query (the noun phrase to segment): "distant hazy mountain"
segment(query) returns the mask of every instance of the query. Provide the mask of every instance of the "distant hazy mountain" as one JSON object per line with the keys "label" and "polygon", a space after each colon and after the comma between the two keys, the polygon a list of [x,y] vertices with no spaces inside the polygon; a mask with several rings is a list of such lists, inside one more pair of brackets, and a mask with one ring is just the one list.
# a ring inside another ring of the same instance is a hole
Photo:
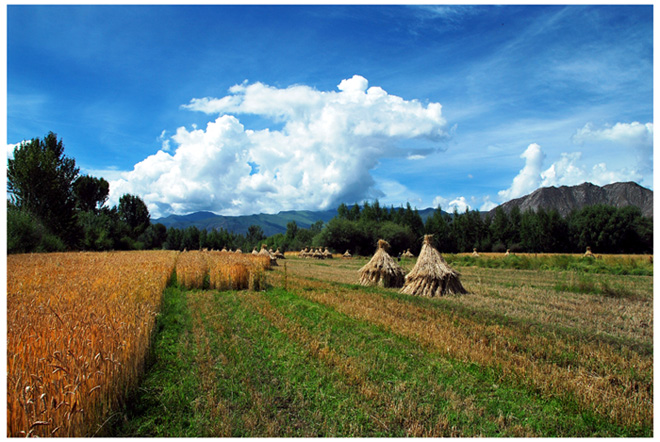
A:
{"label": "distant hazy mountain", "polygon": [[[167,227],[184,228],[192,226],[207,230],[223,228],[228,231],[240,234],[245,234],[251,225],[259,225],[263,230],[265,235],[269,236],[279,233],[285,233],[287,224],[294,220],[299,227],[307,229],[314,223],[320,220],[326,223],[337,215],[337,208],[324,211],[282,211],[277,214],[262,214],[239,216],[227,216],[217,215],[211,212],[197,212],[186,215],[172,215],[162,218],[152,219],[152,223],[161,223]],[[418,211],[424,221],[434,212],[435,208],[429,208]]]}
{"label": "distant hazy mountain", "polygon": [[207,230],[223,228],[228,231],[240,234],[245,234],[251,225],[259,225],[263,230],[265,235],[269,236],[279,233],[285,233],[287,224],[293,220],[301,228],[308,228],[314,223],[320,220],[326,222],[337,215],[337,209],[332,209],[325,211],[282,211],[277,214],[260,214],[240,216],[227,216],[217,215],[211,212],[197,212],[186,215],[171,215],[165,218],[153,219],[152,223],[161,223],[167,227],[184,228],[192,226]]}
{"label": "distant hazy mountain", "polygon": [[[536,210],[540,207],[546,210],[555,208],[561,216],[567,216],[572,210],[581,209],[589,205],[603,204],[618,207],[634,206],[639,207],[643,214],[649,217],[653,215],[653,192],[633,182],[607,184],[601,187],[590,183],[584,183],[576,186],[547,187],[538,189],[530,194],[504,203],[500,206],[508,213],[515,205],[523,212],[530,208]],[[489,213],[493,215],[496,209],[492,209]]]}

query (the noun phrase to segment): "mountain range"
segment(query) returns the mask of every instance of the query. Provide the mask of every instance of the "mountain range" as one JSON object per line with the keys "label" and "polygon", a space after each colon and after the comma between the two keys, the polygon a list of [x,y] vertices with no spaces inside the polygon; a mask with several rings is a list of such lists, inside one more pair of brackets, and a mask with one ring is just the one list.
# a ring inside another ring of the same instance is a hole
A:
{"label": "mountain range", "polygon": [[[556,209],[562,217],[567,216],[571,211],[598,204],[604,204],[619,208],[629,206],[635,206],[641,209],[643,216],[653,217],[653,192],[634,182],[620,182],[607,185],[601,187],[590,183],[584,183],[577,186],[565,186],[540,188],[528,195],[508,201],[499,206],[508,213],[514,207],[518,207],[523,212],[529,209],[536,210],[540,208],[547,210]],[[492,216],[497,208],[489,212]]]}
{"label": "mountain range", "polygon": [[[499,206],[507,212],[516,206],[522,211],[530,209],[536,210],[541,207],[546,210],[555,209],[564,217],[572,211],[591,205],[604,204],[617,207],[634,206],[639,207],[644,216],[653,217],[653,192],[633,182],[607,184],[601,187],[588,183],[572,186],[548,187],[538,189],[530,194],[504,203]],[[276,214],[261,214],[238,216],[229,216],[217,215],[211,212],[197,212],[186,215],[171,215],[163,218],[153,219],[152,223],[161,223],[167,227],[184,228],[192,226],[207,230],[223,228],[228,231],[244,235],[252,224],[260,226],[267,237],[279,233],[285,233],[287,224],[293,220],[301,228],[308,228],[317,221],[327,222],[337,215],[337,208],[323,211],[282,211]],[[427,208],[418,211],[424,222],[434,212],[436,208]],[[482,212],[483,215],[495,213],[496,208],[488,212]]]}

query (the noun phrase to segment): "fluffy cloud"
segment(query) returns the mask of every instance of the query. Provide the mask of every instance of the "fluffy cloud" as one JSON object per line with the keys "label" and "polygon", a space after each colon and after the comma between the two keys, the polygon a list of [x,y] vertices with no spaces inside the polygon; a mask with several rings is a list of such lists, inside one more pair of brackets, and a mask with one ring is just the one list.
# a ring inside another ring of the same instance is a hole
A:
{"label": "fluffy cloud", "polygon": [[481,211],[489,211],[493,209],[499,205],[490,200],[490,196],[485,196],[483,199],[482,206],[478,209]]}
{"label": "fluffy cloud", "polygon": [[[139,194],[143,198],[154,216],[170,213],[185,213],[203,209],[225,214],[258,213],[300,208],[329,208],[343,201],[355,201],[382,196],[370,172],[385,157],[410,157],[417,153],[396,148],[401,139],[418,138],[437,141],[447,136],[439,102],[423,104],[416,100],[408,100],[389,94],[379,87],[369,87],[366,79],[357,75],[340,82],[337,91],[319,91],[302,84],[282,89],[258,83],[233,86],[226,97],[194,99],[183,108],[218,116],[203,129],[179,128],[171,140],[164,140],[164,148],[136,165],[119,180],[111,181],[110,202],[116,201],[123,193]],[[238,114],[252,114],[280,124],[281,130],[247,130],[237,118]]]}
{"label": "fluffy cloud", "polygon": [[613,126],[600,129],[594,129],[593,124],[588,122],[582,129],[579,129],[573,137],[573,141],[577,143],[582,143],[590,141],[609,141],[626,146],[652,146],[653,142],[653,123],[642,124],[638,122],[628,123],[622,123],[618,122]]}
{"label": "fluffy cloud", "polygon": [[455,210],[459,213],[463,213],[470,208],[465,197],[463,196],[458,197],[452,200],[450,200],[441,196],[436,196],[434,199],[432,204],[434,208],[440,206],[443,211],[451,213]]}
{"label": "fluffy cloud", "polygon": [[19,146],[26,141],[22,141],[22,142],[14,144],[7,144],[6,153],[7,151],[7,159],[13,159],[14,152],[15,148]]}
{"label": "fluffy cloud", "polygon": [[652,174],[653,154],[653,123],[642,124],[638,122],[628,123],[622,123],[618,122],[613,126],[609,126],[599,129],[595,129],[593,124],[589,123],[575,133],[572,138],[575,143],[583,145],[600,145],[604,143],[614,146],[634,154],[636,162],[636,168],[643,174],[647,175]]}
{"label": "fluffy cloud", "polygon": [[563,185],[570,186],[578,185],[584,182],[590,182],[597,185],[604,185],[620,181],[642,181],[643,176],[638,169],[623,168],[616,171],[608,170],[606,164],[601,162],[589,167],[582,163],[582,152],[561,153],[559,160],[551,164],[547,169],[543,170],[543,164],[546,156],[538,144],[531,144],[521,156],[525,161],[525,166],[513,180],[511,187],[497,193],[503,202],[528,194],[540,187],[559,186]]}
{"label": "fluffy cloud", "polygon": [[538,188],[541,180],[541,173],[545,155],[538,144],[532,143],[527,148],[520,157],[525,159],[525,165],[514,179],[510,188],[498,192],[499,197],[504,201],[516,198],[526,194]]}

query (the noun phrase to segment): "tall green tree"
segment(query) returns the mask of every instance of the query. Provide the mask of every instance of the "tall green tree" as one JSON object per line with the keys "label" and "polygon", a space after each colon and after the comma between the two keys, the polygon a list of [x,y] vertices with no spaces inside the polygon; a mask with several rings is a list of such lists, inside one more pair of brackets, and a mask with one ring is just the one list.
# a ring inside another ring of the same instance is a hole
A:
{"label": "tall green tree", "polygon": [[168,250],[182,250],[183,248],[182,246],[183,230],[171,227],[167,229],[166,239],[163,247]]}
{"label": "tall green tree", "polygon": [[193,225],[186,228],[183,233],[181,245],[184,248],[188,250],[200,250],[200,229]]}
{"label": "tall green tree", "polygon": [[154,224],[150,224],[144,232],[138,237],[138,241],[144,244],[144,249],[162,249],[167,238],[167,230],[166,226],[161,223]]}
{"label": "tall green tree", "polygon": [[359,206],[356,202],[349,210],[347,214],[347,219],[352,221],[356,221],[359,219],[360,215],[360,208]]}
{"label": "tall green tree", "polygon": [[340,253],[348,250],[353,254],[365,255],[373,252],[372,240],[361,227],[361,223],[343,218],[336,217],[331,219],[321,233],[320,240],[324,245]]}
{"label": "tall green tree", "polygon": [[14,253],[48,252],[65,250],[66,246],[60,238],[52,234],[41,222],[41,221],[26,211],[19,209],[10,202],[7,208],[7,253]]}
{"label": "tall green tree", "polygon": [[118,212],[121,220],[127,224],[130,230],[129,236],[133,239],[136,239],[139,235],[143,233],[150,224],[150,215],[146,205],[138,196],[126,194],[119,199]]}
{"label": "tall green tree", "polygon": [[109,192],[109,183],[103,178],[97,178],[86,175],[82,175],[77,178],[73,184],[73,189],[76,200],[76,205],[79,210],[90,212],[96,212],[104,205],[108,198]]}
{"label": "tall green tree", "polygon": [[490,227],[493,245],[499,249],[496,251],[504,251],[509,247],[511,224],[508,215],[500,205],[495,210],[495,212]]}
{"label": "tall green tree", "polygon": [[99,251],[128,248],[128,245],[121,242],[122,238],[126,235],[127,227],[120,219],[116,206],[111,208],[103,207],[98,212],[88,211],[83,211],[77,214],[77,219],[82,231],[78,245],[83,250]]}
{"label": "tall green tree", "polygon": [[443,213],[440,206],[438,206],[432,215],[428,217],[425,226],[426,233],[434,235],[433,239],[439,250],[444,253],[451,252],[455,252],[456,247],[450,233],[451,225],[450,227],[451,218],[447,215]]}
{"label": "tall green tree", "polygon": [[[290,242],[294,240],[298,232],[298,226],[296,222],[294,221],[289,221],[291,222],[287,223],[286,238]],[[341,217],[341,214],[337,216]]]}
{"label": "tall green tree", "polygon": [[18,146],[14,151],[13,158],[8,159],[7,166],[7,189],[10,200],[18,209],[26,211],[40,220],[47,229],[62,239],[69,246],[74,245],[77,238],[76,224],[74,216],[75,200],[73,185],[79,171],[75,164],[75,160],[64,155],[64,146],[62,140],[58,140],[56,133],[50,132],[42,140],[35,138]]}
{"label": "tall green tree", "polygon": [[246,239],[247,243],[250,248],[259,247],[259,243],[265,239],[266,237],[261,227],[257,225],[250,225],[247,232]]}
{"label": "tall green tree", "polygon": [[521,227],[522,215],[519,207],[515,205],[509,213],[510,228],[508,232],[507,239],[507,245],[513,252],[521,250],[521,238],[520,231]]}

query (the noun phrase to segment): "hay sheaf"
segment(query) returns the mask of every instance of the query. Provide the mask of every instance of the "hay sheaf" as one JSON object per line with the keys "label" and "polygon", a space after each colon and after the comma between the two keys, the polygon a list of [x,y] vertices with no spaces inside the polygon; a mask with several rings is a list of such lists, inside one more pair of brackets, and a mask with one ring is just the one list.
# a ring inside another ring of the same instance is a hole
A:
{"label": "hay sheaf", "polygon": [[277,259],[267,250],[267,246],[266,244],[262,244],[261,249],[258,253],[258,255],[268,256],[270,258],[271,266],[277,266]]}
{"label": "hay sheaf", "polygon": [[360,276],[359,283],[364,286],[377,285],[385,287],[399,287],[403,286],[405,273],[402,269],[387,252],[389,245],[385,240],[379,240],[376,252],[370,261],[358,271]]}
{"label": "hay sheaf", "polygon": [[431,244],[432,235],[425,235],[423,245],[416,264],[410,272],[405,278],[405,284],[401,290],[400,293],[418,296],[433,297],[448,294],[463,294],[467,292],[460,281],[460,277],[459,273],[452,269],[437,250]]}

